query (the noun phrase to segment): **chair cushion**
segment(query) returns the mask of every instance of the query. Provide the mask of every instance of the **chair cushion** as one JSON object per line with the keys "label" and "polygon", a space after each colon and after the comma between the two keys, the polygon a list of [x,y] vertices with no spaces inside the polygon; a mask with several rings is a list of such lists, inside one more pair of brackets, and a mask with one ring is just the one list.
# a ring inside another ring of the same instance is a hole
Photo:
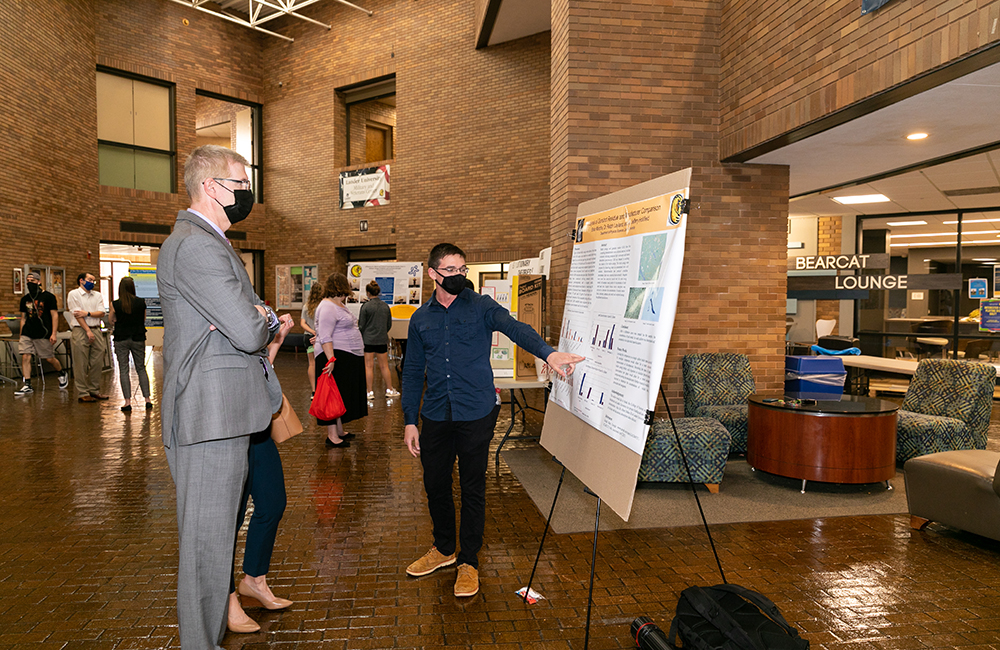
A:
{"label": "chair cushion", "polygon": [[745,453],[747,448],[748,407],[745,403],[735,405],[706,405],[698,407],[694,413],[695,417],[702,418],[712,418],[719,421],[729,432],[731,440],[729,453]]}
{"label": "chair cushion", "polygon": [[896,455],[897,461],[904,462],[914,457],[944,451],[985,448],[985,440],[981,446],[973,438],[971,430],[964,422],[958,419],[899,410],[897,414],[897,448]]}
{"label": "chair cushion", "polygon": [[937,359],[926,359],[921,361],[909,386],[901,408],[906,411],[961,420],[966,424],[974,444],[966,447],[946,447],[942,450],[956,449],[985,448],[986,440],[993,400],[993,389],[997,375],[994,367],[986,364]]}
{"label": "chair cushion", "polygon": [[698,407],[710,404],[746,404],[748,397],[756,391],[748,356],[741,354],[717,353],[686,354],[682,360],[683,381],[686,416],[694,416]]}
{"label": "chair cushion", "polygon": [[638,481],[674,482],[688,482],[718,484],[722,480],[730,445],[730,435],[726,428],[716,420],[708,418],[679,418],[674,420],[691,474],[689,479],[669,420],[658,420],[651,426],[639,470]]}

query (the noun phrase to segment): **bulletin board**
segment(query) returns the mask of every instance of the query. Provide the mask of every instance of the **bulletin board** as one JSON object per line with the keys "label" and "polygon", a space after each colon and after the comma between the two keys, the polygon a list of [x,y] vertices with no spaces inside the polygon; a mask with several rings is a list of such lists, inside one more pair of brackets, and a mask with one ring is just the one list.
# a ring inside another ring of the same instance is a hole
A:
{"label": "bulletin board", "polygon": [[319,266],[315,264],[299,264],[295,265],[276,265],[276,297],[275,304],[277,310],[291,310],[302,309],[313,284],[319,281]]}

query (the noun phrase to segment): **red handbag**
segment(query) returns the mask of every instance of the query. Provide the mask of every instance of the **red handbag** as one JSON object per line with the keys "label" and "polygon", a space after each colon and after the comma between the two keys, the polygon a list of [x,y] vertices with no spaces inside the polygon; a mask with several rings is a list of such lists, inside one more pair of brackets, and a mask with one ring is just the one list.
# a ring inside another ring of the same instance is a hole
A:
{"label": "red handbag", "polygon": [[317,389],[310,408],[309,413],[318,419],[324,421],[332,421],[346,414],[346,408],[334,378],[326,373],[321,373],[317,381]]}

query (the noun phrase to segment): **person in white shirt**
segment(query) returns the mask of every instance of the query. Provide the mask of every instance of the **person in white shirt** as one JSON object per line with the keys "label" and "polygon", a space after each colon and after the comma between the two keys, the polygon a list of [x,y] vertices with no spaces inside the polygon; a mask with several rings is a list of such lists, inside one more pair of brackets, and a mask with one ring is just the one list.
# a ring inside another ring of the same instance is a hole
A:
{"label": "person in white shirt", "polygon": [[96,278],[92,273],[81,273],[78,277],[78,288],[70,292],[67,297],[67,319],[71,327],[71,337],[74,379],[79,402],[92,402],[109,399],[109,395],[100,393],[100,385],[105,353],[106,340],[99,328],[105,314],[103,299],[100,293],[94,290]]}

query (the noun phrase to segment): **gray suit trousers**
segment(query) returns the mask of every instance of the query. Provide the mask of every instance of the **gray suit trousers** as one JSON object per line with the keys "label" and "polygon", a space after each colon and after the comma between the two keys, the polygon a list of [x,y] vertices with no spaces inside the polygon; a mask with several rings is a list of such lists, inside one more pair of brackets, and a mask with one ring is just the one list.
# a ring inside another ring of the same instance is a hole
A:
{"label": "gray suit trousers", "polygon": [[247,476],[249,435],[182,446],[175,443],[166,449],[166,455],[176,488],[179,537],[179,554],[177,604],[180,642],[182,650],[218,650],[226,629],[230,575],[234,559],[234,533],[241,494]]}

